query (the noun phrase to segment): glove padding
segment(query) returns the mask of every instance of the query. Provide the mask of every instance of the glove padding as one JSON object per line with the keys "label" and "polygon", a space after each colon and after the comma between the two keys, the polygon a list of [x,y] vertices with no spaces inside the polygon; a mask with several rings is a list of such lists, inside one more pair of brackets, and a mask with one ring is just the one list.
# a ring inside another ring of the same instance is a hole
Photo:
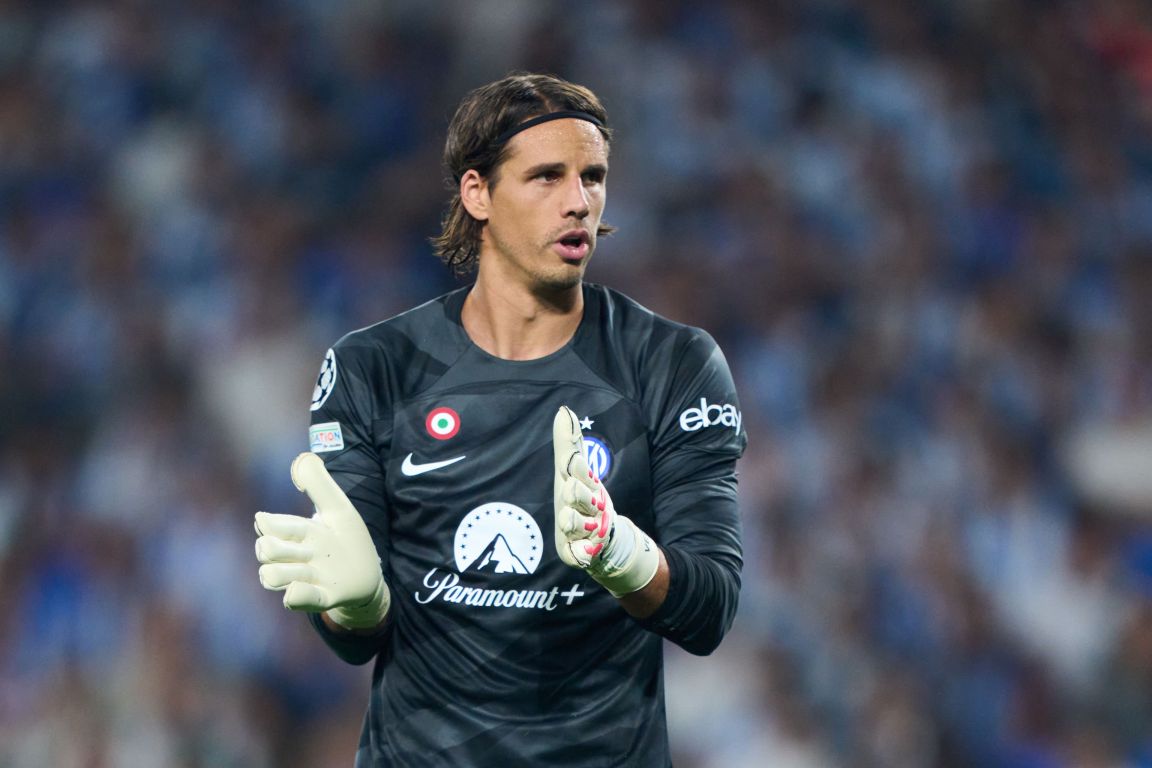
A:
{"label": "glove padding", "polygon": [[345,494],[328,473],[322,459],[313,453],[302,453],[291,464],[291,477],[297,488],[307,494],[316,509],[313,517],[256,512],[255,528],[259,537],[255,544],[261,584],[268,590],[284,591],[283,603],[287,609],[312,612],[326,611],[333,621],[348,629],[375,628],[383,620],[390,606],[390,592],[382,576],[379,557],[367,528],[360,515]]}
{"label": "glove padding", "polygon": [[570,566],[582,568],[617,598],[644,588],[654,577],[659,566],[659,554],[655,543],[627,517],[617,514],[606,488],[588,467],[583,438],[576,415],[563,405],[554,418],[553,435],[555,465],[554,498],[556,548],[562,560]]}

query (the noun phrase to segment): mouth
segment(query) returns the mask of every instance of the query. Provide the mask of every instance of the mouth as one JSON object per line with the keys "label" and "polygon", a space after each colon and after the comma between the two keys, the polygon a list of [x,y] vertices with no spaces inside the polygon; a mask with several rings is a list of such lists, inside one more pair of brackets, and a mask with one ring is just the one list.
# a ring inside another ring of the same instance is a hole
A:
{"label": "mouth", "polygon": [[588,232],[582,229],[576,229],[563,233],[555,242],[553,248],[565,262],[578,264],[588,257],[591,249],[591,238]]}

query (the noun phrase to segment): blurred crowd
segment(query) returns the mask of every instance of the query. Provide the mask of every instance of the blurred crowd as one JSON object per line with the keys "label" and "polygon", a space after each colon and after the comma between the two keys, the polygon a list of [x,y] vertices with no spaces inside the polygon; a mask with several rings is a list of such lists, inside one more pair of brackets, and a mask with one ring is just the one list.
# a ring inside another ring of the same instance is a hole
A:
{"label": "blurred crowd", "polygon": [[[287,478],[289,459],[305,447],[309,395],[325,349],[338,337],[459,285],[430,253],[447,194],[439,158],[448,117],[465,91],[517,68],[553,72],[593,87],[616,126],[607,220],[621,229],[599,246],[589,276],[718,338],[736,376],[751,447],[741,464],[746,564],[741,612],[724,646],[705,660],[668,648],[668,704],[677,768],[1146,768],[1152,765],[1152,517],[1146,475],[1118,498],[1088,481],[1071,446],[1080,435],[1142,428],[1152,417],[1152,6],[1142,0],[716,0],[451,0],[6,0],[0,3],[0,667],[0,767],[350,766],[367,694],[367,669],[344,666],[255,579],[253,511],[310,512]],[[1106,454],[1105,467],[1139,465],[1140,457]]]}

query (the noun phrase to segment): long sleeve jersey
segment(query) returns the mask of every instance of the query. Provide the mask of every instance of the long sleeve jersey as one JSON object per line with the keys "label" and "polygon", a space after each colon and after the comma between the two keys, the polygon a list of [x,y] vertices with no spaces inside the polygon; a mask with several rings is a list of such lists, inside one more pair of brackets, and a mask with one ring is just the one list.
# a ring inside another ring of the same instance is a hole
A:
{"label": "long sleeve jersey", "polygon": [[[461,323],[464,288],[342,338],[325,356],[313,398],[310,443],[363,517],[376,545],[393,600],[385,630],[371,637],[331,633],[315,614],[311,621],[334,652],[350,663],[376,663],[357,766],[669,766],[670,760],[664,707],[662,642],[665,638],[698,655],[712,652],[728,629],[736,611],[742,566],[735,466],[747,443],[732,377],[719,347],[704,331],[667,320],[611,289],[584,284],[584,314],[571,342],[549,356],[529,361],[500,360],[471,343]],[[619,513],[628,516],[662,548],[670,568],[669,596],[654,616],[637,621],[584,572],[562,563],[554,544],[552,419],[563,404],[580,418],[588,461],[603,481]]]}

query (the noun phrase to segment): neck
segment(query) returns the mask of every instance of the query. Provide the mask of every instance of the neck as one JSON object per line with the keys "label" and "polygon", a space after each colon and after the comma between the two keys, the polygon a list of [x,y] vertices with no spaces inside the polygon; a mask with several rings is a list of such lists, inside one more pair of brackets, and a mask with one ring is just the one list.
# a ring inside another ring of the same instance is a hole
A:
{"label": "neck", "polygon": [[552,354],[569,342],[579,325],[583,311],[583,293],[580,285],[537,294],[511,282],[485,281],[479,276],[464,302],[461,319],[465,330],[472,342],[491,355],[508,360],[532,360]]}

